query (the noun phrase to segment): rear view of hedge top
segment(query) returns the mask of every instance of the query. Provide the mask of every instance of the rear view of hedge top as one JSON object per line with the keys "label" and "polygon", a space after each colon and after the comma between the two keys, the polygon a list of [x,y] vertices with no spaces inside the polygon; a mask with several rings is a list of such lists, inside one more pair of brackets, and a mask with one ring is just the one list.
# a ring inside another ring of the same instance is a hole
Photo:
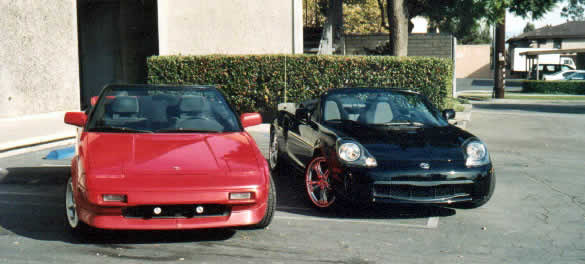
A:
{"label": "rear view of hedge top", "polygon": [[160,56],[148,58],[148,81],[152,84],[215,84],[224,92],[239,111],[274,111],[279,103],[284,102],[285,85],[287,102],[296,102],[315,97],[329,89],[345,87],[389,87],[406,88],[419,91],[429,97],[432,102],[439,107],[443,106],[445,99],[451,95],[452,71],[452,63],[449,59],[414,57],[350,56],[268,55],[235,56],[211,55],[209,56]]}

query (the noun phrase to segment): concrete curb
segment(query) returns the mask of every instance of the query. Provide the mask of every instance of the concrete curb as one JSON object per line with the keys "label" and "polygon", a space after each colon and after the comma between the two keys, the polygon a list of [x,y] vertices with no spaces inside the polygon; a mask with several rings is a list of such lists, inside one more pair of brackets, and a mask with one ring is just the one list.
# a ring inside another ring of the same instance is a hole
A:
{"label": "concrete curb", "polygon": [[56,142],[75,138],[76,134],[75,132],[66,132],[62,133],[54,134],[52,135],[35,137],[14,141],[6,143],[0,144],[0,153],[2,153],[19,149],[36,146],[44,144]]}
{"label": "concrete curb", "polygon": [[472,104],[463,104],[464,108],[464,111],[456,113],[455,121],[452,124],[459,127],[463,129],[466,129],[467,125],[471,120],[471,113],[473,106]]}

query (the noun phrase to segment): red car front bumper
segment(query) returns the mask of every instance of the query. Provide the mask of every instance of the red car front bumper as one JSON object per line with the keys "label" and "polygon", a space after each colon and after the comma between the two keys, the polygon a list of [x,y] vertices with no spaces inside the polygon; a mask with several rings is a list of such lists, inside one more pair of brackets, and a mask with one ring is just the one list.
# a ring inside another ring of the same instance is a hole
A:
{"label": "red car front bumper", "polygon": [[[254,190],[254,199],[241,201],[228,199],[229,191],[204,191],[182,192],[135,192],[127,194],[128,200],[124,205],[109,206],[109,204],[100,200],[100,196],[105,192],[78,192],[77,199],[77,211],[81,220],[91,226],[102,229],[129,230],[166,230],[212,228],[230,227],[251,225],[259,223],[265,215],[267,206],[267,193],[265,188]],[[188,204],[218,204],[225,205],[229,209],[225,215],[207,216],[156,218],[126,217],[123,213],[124,208],[145,205],[186,205]]]}

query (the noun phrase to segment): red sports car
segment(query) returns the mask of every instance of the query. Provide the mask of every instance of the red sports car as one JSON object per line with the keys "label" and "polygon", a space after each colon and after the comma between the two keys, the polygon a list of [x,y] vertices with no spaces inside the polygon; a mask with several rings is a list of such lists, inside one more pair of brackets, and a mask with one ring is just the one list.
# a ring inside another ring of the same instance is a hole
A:
{"label": "red sports car", "polygon": [[90,227],[106,229],[147,230],[189,229],[246,226],[261,228],[268,226],[272,219],[276,201],[275,187],[271,179],[268,165],[253,139],[243,128],[261,123],[261,116],[257,113],[242,114],[239,120],[221,93],[212,86],[111,85],[104,88],[99,98],[93,98],[91,110],[87,112],[70,112],[65,115],[65,123],[80,127],[77,140],[76,153],[72,161],[71,174],[66,190],[66,218],[73,231],[86,230]]}

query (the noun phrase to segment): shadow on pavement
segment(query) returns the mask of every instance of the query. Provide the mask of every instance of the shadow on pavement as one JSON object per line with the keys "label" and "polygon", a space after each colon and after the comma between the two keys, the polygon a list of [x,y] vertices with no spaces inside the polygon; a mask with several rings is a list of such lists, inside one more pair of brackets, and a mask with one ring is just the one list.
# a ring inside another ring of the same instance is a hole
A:
{"label": "shadow on pavement", "polygon": [[585,105],[563,105],[541,104],[474,104],[473,107],[474,109],[495,110],[515,110],[535,112],[549,113],[572,114],[585,114]]}
{"label": "shadow on pavement", "polygon": [[62,241],[70,243],[111,244],[125,244],[130,243],[135,244],[189,242],[218,241],[230,239],[237,231],[231,229],[210,229],[179,231],[122,231],[94,230],[83,238],[77,237],[69,232],[64,215],[65,209],[64,202],[65,184],[69,176],[70,171],[69,167],[32,167],[28,168],[8,168],[0,174],[0,224],[0,235],[5,235],[9,232],[26,237],[39,240]]}
{"label": "shadow on pavement", "polygon": [[273,173],[273,177],[276,184],[277,192],[277,211],[285,212],[300,215],[329,218],[361,220],[372,219],[405,219],[426,218],[435,216],[442,217],[454,215],[456,210],[449,208],[437,206],[425,206],[421,205],[413,206],[383,204],[371,205],[352,205],[345,203],[329,210],[319,210],[313,207],[306,194],[302,173],[289,166]]}

